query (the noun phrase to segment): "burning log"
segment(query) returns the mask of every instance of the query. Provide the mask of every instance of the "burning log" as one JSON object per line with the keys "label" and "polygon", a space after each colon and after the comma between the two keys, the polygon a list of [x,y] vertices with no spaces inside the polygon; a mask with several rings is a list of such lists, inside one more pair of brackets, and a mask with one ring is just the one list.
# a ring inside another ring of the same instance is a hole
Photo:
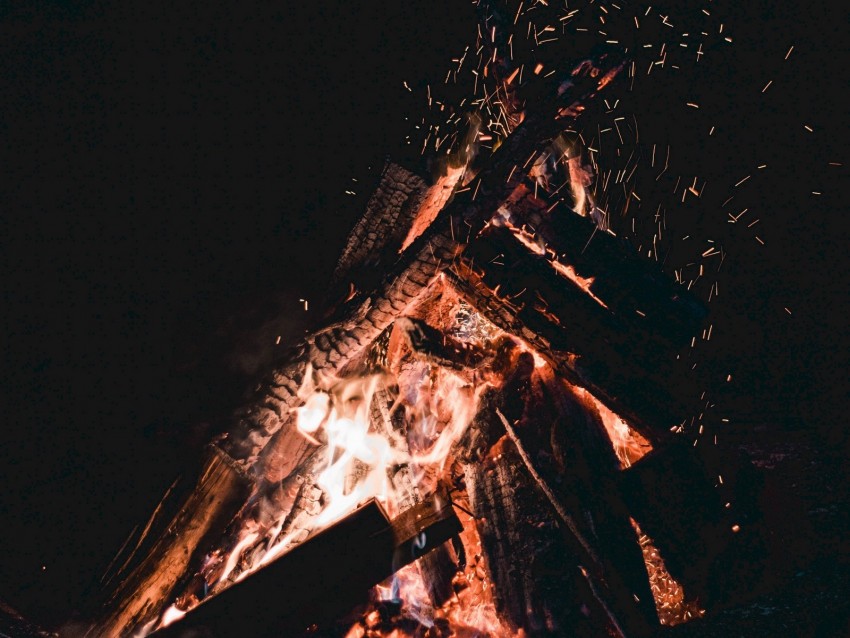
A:
{"label": "burning log", "polygon": [[575,281],[559,272],[560,263],[528,251],[507,227],[490,226],[452,268],[452,280],[469,302],[499,327],[526,339],[555,362],[570,381],[589,390],[632,423],[649,441],[658,442],[670,437],[670,429],[679,419],[687,400],[698,393],[690,375],[677,374],[675,352],[672,345],[644,327],[636,327]]}
{"label": "burning log", "polygon": [[204,602],[175,623],[152,634],[158,638],[166,638],[190,635],[219,636],[283,636],[302,635],[312,624],[329,622],[365,600],[368,589],[399,569],[443,543],[460,531],[461,527],[448,500],[432,496],[391,521],[377,502],[371,501],[247,578]]}
{"label": "burning log", "polygon": [[535,197],[531,189],[522,184],[510,199],[510,225],[515,233],[523,232],[565,266],[573,270],[575,278],[587,282],[588,292],[601,302],[620,320],[660,341],[667,341],[668,347],[684,345],[698,332],[707,314],[706,308],[693,294],[664,274],[651,262],[640,258],[631,247],[608,232],[603,231],[589,219],[575,214],[553,193],[555,201],[551,203]]}
{"label": "burning log", "polygon": [[239,413],[237,425],[223,446],[234,459],[251,463],[281,427],[291,425],[290,412],[299,403],[298,390],[302,383],[308,362],[319,372],[340,372],[368,347],[404,310],[462,251],[519,183],[523,165],[529,164],[543,142],[555,136],[564,125],[558,114],[564,113],[575,118],[583,101],[590,98],[607,85],[622,69],[622,61],[619,55],[609,52],[591,60],[582,61],[564,83],[539,79],[539,101],[523,122],[494,154],[466,192],[456,195],[422,234],[417,237],[383,278],[377,289],[367,295],[358,295],[341,311],[343,316],[328,327],[319,331],[293,351],[287,362],[277,369],[259,388],[255,399]]}
{"label": "burning log", "polygon": [[[442,605],[453,595],[452,580],[457,570],[457,564],[447,543],[436,547],[418,560],[418,566],[426,586],[431,604],[436,608]],[[403,511],[417,507],[427,500],[427,496],[419,486],[414,470],[409,463],[405,463],[396,468],[391,480],[397,496],[398,507]],[[380,422],[388,431],[393,430],[403,436],[404,423],[400,411],[390,412],[394,401],[386,389],[377,392],[372,403],[372,423]]]}
{"label": "burning log", "polygon": [[378,185],[368,201],[366,210],[349,234],[333,275],[333,285],[356,283],[359,289],[370,288],[379,284],[379,280],[374,280],[375,273],[381,273],[381,268],[393,263],[397,258],[407,233],[421,212],[428,188],[424,180],[401,166],[388,162],[384,167]]}
{"label": "burning log", "polygon": [[192,566],[201,563],[197,548],[206,546],[220,535],[222,529],[242,506],[250,491],[250,480],[232,460],[216,447],[210,446],[195,486],[165,529],[134,569],[117,575],[118,584],[107,601],[99,621],[86,635],[108,637],[128,635],[157,615],[163,602],[168,599],[177,584]]}

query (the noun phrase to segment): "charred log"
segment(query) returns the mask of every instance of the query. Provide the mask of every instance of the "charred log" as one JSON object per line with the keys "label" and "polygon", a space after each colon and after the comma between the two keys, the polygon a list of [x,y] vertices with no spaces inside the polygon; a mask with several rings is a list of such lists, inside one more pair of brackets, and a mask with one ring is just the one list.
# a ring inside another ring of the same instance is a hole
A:
{"label": "charred log", "polygon": [[662,556],[669,572],[681,584],[689,598],[698,598],[703,608],[710,609],[736,597],[745,598],[764,584],[761,571],[753,566],[763,564],[765,547],[763,523],[755,512],[759,477],[745,458],[726,458],[721,478],[710,473],[706,461],[689,442],[675,440],[650,453],[622,474],[620,478],[622,492],[642,530],[651,537]]}
{"label": "charred log", "polygon": [[470,501],[478,522],[478,529],[490,574],[498,612],[516,628],[521,628],[533,635],[599,635],[607,625],[600,614],[593,620],[582,612],[583,599],[574,555],[558,529],[558,523],[549,505],[538,491],[517,453],[508,445],[494,449],[495,454],[480,465],[466,465],[464,474]]}
{"label": "charred log", "polygon": [[[551,361],[560,374],[572,383],[587,389],[619,415],[625,418],[649,441],[656,443],[667,439],[696,390],[688,374],[675,375],[675,367],[659,358],[651,347],[641,348],[639,342],[632,348],[617,332],[617,324],[580,291],[558,276],[546,261],[528,254],[516,253],[517,261],[481,268],[482,261],[458,260],[449,274],[452,284],[463,297],[496,326],[523,339]],[[622,355],[606,337],[616,337]],[[544,296],[547,292],[554,301],[551,305]],[[634,356],[624,356],[631,349]]]}
{"label": "charred log", "polygon": [[577,215],[553,192],[553,202],[543,201],[543,190],[537,190],[542,198],[535,197],[531,189],[523,184],[509,199],[511,225],[526,231],[538,244],[575,272],[576,276],[589,282],[589,291],[605,305],[620,320],[674,346],[685,345],[700,329],[708,311],[685,287],[676,283],[652,263],[639,257],[631,246],[609,233],[602,230],[588,218]]}
{"label": "charred log", "polygon": [[454,278],[469,301],[499,327],[530,340],[535,346],[552,357],[567,372],[571,381],[590,390],[614,411],[630,419],[641,433],[651,441],[661,441],[668,437],[670,427],[679,420],[690,400],[699,394],[693,375],[683,374],[682,364],[677,364],[676,351],[669,342],[643,327],[637,327],[611,311],[604,303],[557,269],[561,266],[547,256],[531,253],[515,239],[509,228],[490,226],[482,237],[471,245],[460,262],[453,268]]}
{"label": "charred log", "polygon": [[369,588],[457,533],[461,527],[449,503],[430,499],[390,521],[377,502],[371,501],[251,576],[201,604],[176,623],[154,633],[157,638],[164,638],[188,635],[223,636],[249,635],[262,636],[301,635],[313,624],[329,623],[365,599]]}
{"label": "charred log", "polygon": [[332,285],[337,286],[350,283],[359,289],[370,289],[379,283],[374,277],[382,268],[395,262],[401,249],[402,244],[422,205],[427,188],[423,179],[398,165],[388,162],[385,166],[377,186],[367,204],[366,211],[349,234],[333,275]]}
{"label": "charred log", "polygon": [[[555,378],[536,368],[532,356],[515,348],[512,355],[503,351],[502,387],[485,394],[471,431],[462,443],[461,457],[469,496],[494,581],[496,599],[504,616],[516,627],[541,635],[597,635],[611,630],[616,635],[648,635],[658,623],[641,553],[624,507],[613,484],[618,462],[591,403],[583,403]],[[534,557],[518,565],[512,558],[543,555],[558,577],[533,573]],[[557,559],[547,554],[551,548]]]}
{"label": "charred log", "polygon": [[228,457],[212,445],[195,487],[167,527],[141,561],[130,573],[119,577],[120,581],[100,613],[100,621],[85,635],[108,637],[131,634],[138,628],[156,618],[164,601],[171,595],[176,585],[193,564],[198,564],[203,553],[213,540],[217,540],[223,528],[242,506],[249,492],[251,482]]}

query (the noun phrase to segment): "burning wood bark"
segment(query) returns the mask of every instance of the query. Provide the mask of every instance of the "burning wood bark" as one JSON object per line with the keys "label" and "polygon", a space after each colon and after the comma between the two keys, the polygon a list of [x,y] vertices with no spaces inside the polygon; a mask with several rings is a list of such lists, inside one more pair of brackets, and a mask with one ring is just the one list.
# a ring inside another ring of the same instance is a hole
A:
{"label": "burning wood bark", "polygon": [[[99,626],[104,635],[117,635],[143,624],[160,611],[163,600],[170,594],[174,583],[183,578],[187,570],[198,558],[195,554],[197,548],[216,541],[221,529],[242,506],[250,491],[250,480],[238,466],[218,448],[210,446],[195,486],[159,537],[155,539],[141,560],[133,570],[125,569],[133,557],[133,551],[124,565],[113,578],[119,583],[105,604],[108,613],[100,619]],[[147,531],[155,520],[155,513],[137,543],[137,547],[144,542]]]}

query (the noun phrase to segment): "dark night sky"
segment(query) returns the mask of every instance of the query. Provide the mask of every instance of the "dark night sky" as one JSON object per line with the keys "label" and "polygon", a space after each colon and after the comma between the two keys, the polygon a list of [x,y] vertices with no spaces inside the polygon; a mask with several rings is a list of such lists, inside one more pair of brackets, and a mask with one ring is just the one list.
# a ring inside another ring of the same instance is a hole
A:
{"label": "dark night sky", "polygon": [[[0,597],[48,624],[64,618],[177,473],[209,437],[203,421],[234,406],[247,375],[270,354],[275,334],[297,334],[306,319],[298,298],[320,299],[343,238],[364,205],[370,179],[387,154],[397,154],[413,119],[421,118],[425,83],[437,83],[474,33],[473,9],[466,0],[397,2],[279,4],[147,3],[143,9],[78,2],[0,4],[0,273],[3,391],[0,469]],[[778,432],[802,422],[840,443],[843,424],[832,422],[845,398],[847,275],[844,187],[848,184],[846,107],[839,97],[847,83],[846,13],[790,3],[763,3],[711,8],[725,14],[736,42],[699,73],[659,84],[672,98],[699,93],[703,109],[691,119],[667,120],[648,94],[636,100],[648,134],[667,135],[693,173],[712,174],[723,193],[763,162],[769,165],[740,190],[738,211],[751,204],[760,213],[764,246],[722,222],[693,221],[695,233],[723,233],[730,256],[717,305],[716,369],[734,371],[738,390],[729,390],[730,412],[765,413]],[[719,128],[712,145],[691,144],[693,127]]]}

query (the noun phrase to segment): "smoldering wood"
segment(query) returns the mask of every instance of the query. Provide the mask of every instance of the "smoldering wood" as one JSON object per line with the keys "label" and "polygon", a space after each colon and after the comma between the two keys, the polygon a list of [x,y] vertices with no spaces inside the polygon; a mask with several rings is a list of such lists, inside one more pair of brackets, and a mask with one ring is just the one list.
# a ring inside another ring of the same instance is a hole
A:
{"label": "smoldering wood", "polygon": [[387,161],[381,174],[378,184],[369,199],[364,213],[346,238],[346,244],[338,260],[331,282],[336,288],[346,288],[350,285],[358,289],[368,289],[380,283],[376,279],[386,266],[395,262],[401,249],[402,243],[420,210],[428,188],[423,178],[396,164]]}
{"label": "smoldering wood", "polygon": [[614,479],[618,469],[617,460],[598,414],[590,401],[584,401],[549,369],[533,367],[530,354],[522,354],[521,359],[526,359],[527,379],[513,394],[522,397],[522,401],[506,402],[497,414],[528,471],[563,523],[562,529],[579,563],[583,566],[588,586],[604,612],[624,635],[647,635],[658,622],[647,574],[636,536],[630,525],[628,512],[619,496]]}
{"label": "smoldering wood", "polygon": [[[466,486],[494,585],[493,590],[501,614],[513,627],[548,635],[601,635],[613,630],[618,635],[648,635],[658,623],[641,554],[624,508],[616,504],[617,497],[606,493],[618,465],[599,420],[558,390],[556,378],[542,379],[532,356],[506,340],[494,360],[492,371],[503,383],[483,392],[478,413],[457,450],[464,474]],[[541,577],[531,566],[549,565],[554,572]],[[519,423],[515,428],[504,417],[505,412]],[[535,563],[538,555],[546,556],[545,563]],[[529,562],[513,560],[517,556],[529,557]],[[539,459],[557,459],[546,464]],[[636,603],[635,594],[644,600]]]}
{"label": "smoldering wood", "polygon": [[[480,467],[496,464],[507,454],[519,457],[525,467],[526,481],[543,494],[563,527],[574,562],[581,565],[593,600],[619,634],[644,636],[658,623],[643,557],[615,480],[619,465],[600,418],[590,400],[582,401],[552,374],[536,370],[530,354],[510,355],[511,342],[504,342],[488,355],[491,372],[508,377],[501,389],[485,392],[481,408],[460,446],[459,455],[464,462],[468,489],[481,483],[499,491],[489,483],[494,474],[491,466],[489,475],[482,477]],[[517,536],[510,529],[513,519],[507,515],[523,507],[513,502],[498,503],[491,491],[469,495],[481,522],[480,536],[491,543],[491,567],[497,586],[497,600],[503,600],[504,611],[515,626],[535,630],[541,619],[535,616],[523,617],[518,609],[532,609],[536,603],[528,597],[538,593],[517,589],[516,583],[503,574],[504,543],[522,545],[530,540],[510,541]],[[419,338],[411,339],[411,346],[438,365],[446,358],[442,345],[448,337],[421,321],[405,321],[407,331],[415,330]],[[499,453],[487,452],[506,432],[514,448],[501,443]],[[501,411],[501,407],[513,414],[522,427],[514,428]],[[509,528],[500,532],[487,527],[490,521],[502,521]],[[509,476],[516,478],[519,470],[513,465]],[[539,469],[533,457],[543,459]],[[436,349],[440,356],[428,357]],[[464,352],[456,356],[464,361]]]}
{"label": "smoldering wood", "polygon": [[424,359],[435,365],[461,370],[478,369],[496,354],[479,345],[459,340],[436,329],[425,322],[417,319],[406,317],[400,317],[394,324],[416,356]]}
{"label": "smoldering wood", "polygon": [[251,482],[238,466],[215,446],[208,446],[206,458],[193,489],[171,521],[132,571],[116,576],[118,583],[98,614],[98,622],[87,632],[86,636],[109,638],[120,635],[130,635],[138,628],[156,618],[177,584],[192,565],[197,565],[206,546],[220,535],[223,528],[242,506],[249,493]]}
{"label": "smoldering wood", "polygon": [[263,636],[302,635],[310,625],[330,623],[338,616],[365,600],[370,588],[396,571],[446,541],[462,529],[448,500],[432,496],[391,521],[375,501],[369,502],[255,573],[216,596],[205,601],[177,622],[151,635],[160,638],[194,635],[229,637],[239,635]]}
{"label": "smoldering wood", "polygon": [[596,619],[587,618],[580,610],[583,603],[593,606],[592,598],[582,595],[574,554],[557,527],[557,522],[548,504],[540,495],[515,451],[506,447],[480,464],[464,465],[464,478],[486,559],[497,612],[514,628],[521,628],[532,634],[597,635],[604,633],[605,623],[599,615]]}
{"label": "smoldering wood", "polygon": [[[670,429],[680,421],[683,407],[696,391],[696,385],[687,374],[675,374],[669,370],[676,370],[682,364],[659,366],[655,371],[643,367],[638,360],[625,358],[604,341],[589,339],[591,346],[583,345],[583,335],[574,331],[568,315],[562,323],[547,304],[533,292],[539,279],[530,270],[510,278],[515,282],[526,280],[520,291],[531,302],[517,306],[517,297],[504,296],[499,283],[485,281],[484,276],[492,273],[479,268],[479,263],[463,259],[457,261],[447,274],[459,294],[497,327],[526,341],[551,362],[561,375],[575,385],[586,388],[611,409],[624,418],[648,440],[654,444],[668,439],[671,435]],[[581,314],[581,306],[577,306],[574,316]],[[577,356],[576,351],[584,352],[586,356]],[[555,277],[550,273],[543,273],[545,277]],[[664,384],[668,379],[672,388]],[[559,311],[569,312],[560,306]]]}

